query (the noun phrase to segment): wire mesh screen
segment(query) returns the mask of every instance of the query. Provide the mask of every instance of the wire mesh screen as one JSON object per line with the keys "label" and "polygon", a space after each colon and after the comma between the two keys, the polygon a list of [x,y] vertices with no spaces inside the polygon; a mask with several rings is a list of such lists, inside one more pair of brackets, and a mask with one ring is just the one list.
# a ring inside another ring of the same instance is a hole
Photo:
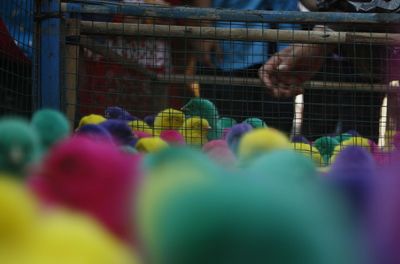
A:
{"label": "wire mesh screen", "polygon": [[1,1],[0,4],[0,115],[7,114],[14,114],[29,115],[32,110],[32,103],[34,100],[32,87],[33,81],[32,68],[33,40],[34,30],[33,25],[34,21],[33,0],[15,0],[11,1]]}
{"label": "wire mesh screen", "polygon": [[[71,119],[78,120],[87,114],[104,114],[107,107],[115,107],[105,112],[109,117],[123,112],[117,106],[130,113],[128,118],[135,130],[150,130],[157,134],[164,130],[183,129],[186,125],[199,127],[199,145],[204,137],[210,139],[222,138],[233,124],[245,122],[254,127],[272,127],[280,130],[291,136],[293,143],[309,143],[325,136],[337,137],[339,142],[350,136],[361,136],[383,146],[386,132],[394,130],[394,110],[388,106],[397,96],[392,88],[396,86],[396,44],[399,39],[392,23],[379,21],[376,16],[354,18],[332,14],[325,16],[321,15],[310,22],[304,12],[278,12],[297,10],[297,5],[288,8],[283,4],[268,13],[255,11],[208,9],[202,12],[197,9],[172,7],[168,5],[150,5],[107,2],[98,2],[91,8],[85,8],[96,1],[90,1],[86,6],[63,3],[62,9],[73,14],[73,19],[66,20],[64,29],[65,41],[65,77],[64,88],[66,96],[63,103]],[[165,118],[161,121],[153,117],[164,110]],[[191,124],[184,123],[188,118],[197,116],[201,119],[190,120]],[[336,18],[341,23],[334,23]]]}

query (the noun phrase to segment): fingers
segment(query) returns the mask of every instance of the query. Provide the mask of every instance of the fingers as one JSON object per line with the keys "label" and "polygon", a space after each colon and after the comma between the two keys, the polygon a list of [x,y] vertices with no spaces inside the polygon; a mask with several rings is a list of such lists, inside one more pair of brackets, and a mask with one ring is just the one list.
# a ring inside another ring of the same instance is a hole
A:
{"label": "fingers", "polygon": [[290,46],[270,58],[259,70],[259,76],[263,83],[266,85],[268,93],[277,98],[293,97],[294,96],[303,93],[303,89],[301,87],[304,82],[308,77],[300,72],[302,60],[298,57],[294,56],[294,46]]}
{"label": "fingers", "polygon": [[274,87],[276,91],[275,94],[279,97],[292,97],[303,93],[303,89],[302,86],[304,82],[304,80],[302,80],[297,76],[290,74],[289,74],[285,76],[287,80],[277,83]]}
{"label": "fingers", "polygon": [[263,65],[263,66],[259,68],[258,73],[258,75],[262,82],[263,82],[267,89],[272,87],[273,86],[271,78],[271,76],[268,72],[266,66],[266,64]]}
{"label": "fingers", "polygon": [[273,56],[259,69],[258,73],[259,77],[266,86],[268,88],[272,88],[277,82],[276,70],[279,66],[281,62],[281,59],[277,56]]}
{"label": "fingers", "polygon": [[260,78],[265,85],[268,93],[277,98],[282,97],[292,97],[293,91],[290,85],[297,83],[291,79],[287,82],[286,78],[290,77],[289,74],[290,67],[281,56],[277,55],[271,57],[269,61],[260,68],[258,73]]}
{"label": "fingers", "polygon": [[[293,74],[289,72],[284,73],[283,71],[281,72],[275,70],[268,71],[267,65],[265,65],[259,69],[259,76],[263,82],[266,86],[268,93],[274,97],[279,98],[283,98],[292,97],[303,93],[301,86],[303,82],[300,77]],[[281,66],[279,68],[284,70],[288,68]]]}

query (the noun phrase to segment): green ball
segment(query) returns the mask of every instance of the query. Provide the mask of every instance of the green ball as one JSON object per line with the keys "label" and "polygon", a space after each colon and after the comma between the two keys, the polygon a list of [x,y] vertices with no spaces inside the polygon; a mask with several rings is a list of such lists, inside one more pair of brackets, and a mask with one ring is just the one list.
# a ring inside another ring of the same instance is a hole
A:
{"label": "green ball", "polygon": [[230,128],[236,124],[237,124],[237,121],[235,119],[227,117],[221,117],[218,121],[218,125],[220,128],[221,129]]}
{"label": "green ball", "polygon": [[277,150],[260,156],[249,163],[249,170],[255,174],[256,174],[268,181],[271,180],[278,180],[286,182],[287,184],[295,182],[296,183],[316,181],[317,176],[317,172],[315,164],[312,160],[304,155],[293,150]]}
{"label": "green ball", "polygon": [[36,112],[33,116],[31,121],[31,125],[37,130],[43,150],[47,150],[57,142],[65,138],[70,134],[71,128],[69,123],[65,116],[61,113],[57,111],[50,109],[44,109]]}
{"label": "green ball", "polygon": [[220,173],[219,169],[203,154],[190,148],[184,148],[172,147],[153,154],[147,155],[144,161],[143,171],[145,176],[142,183],[140,190],[137,196],[136,210],[138,216],[136,220],[139,227],[138,229],[141,236],[147,245],[147,247],[152,247],[159,242],[157,229],[153,228],[163,219],[158,216],[161,214],[165,204],[174,197],[179,196],[184,192],[210,185],[217,179]]}
{"label": "green ball", "polygon": [[219,170],[219,168],[210,160],[208,156],[196,149],[195,149],[186,146],[182,147],[171,147],[152,154],[146,156],[144,160],[144,169],[149,172],[157,170],[161,170],[162,173],[167,170],[171,169],[172,171],[176,171],[176,173],[181,173],[183,168],[187,169],[191,172],[194,171],[198,171],[205,172],[210,174]]}
{"label": "green ball", "polygon": [[243,121],[243,123],[247,123],[251,125],[254,128],[259,128],[268,127],[266,123],[262,120],[258,118],[253,117],[251,118],[247,118],[247,119]]}
{"label": "green ball", "polygon": [[212,184],[182,188],[172,196],[164,200],[164,204],[158,211],[157,219],[152,227],[157,240],[149,248],[151,262],[159,264],[175,264],[234,263],[243,264],[247,263],[318,264],[355,263],[352,255],[354,248],[351,241],[346,235],[346,227],[341,225],[335,209],[331,204],[321,205],[318,199],[314,199],[305,192],[288,189],[291,193],[282,192],[274,183],[268,186],[253,182],[248,178],[241,178],[232,176],[230,181],[218,180]]}
{"label": "green ball", "polygon": [[332,156],[336,146],[340,144],[340,143],[336,138],[327,136],[325,137],[321,137],[316,140],[313,145],[318,149],[321,154],[321,155],[323,158],[325,163],[327,163],[329,160],[331,156]]}
{"label": "green ball", "polygon": [[4,118],[0,119],[0,171],[6,172],[13,175],[21,177],[25,175],[26,166],[33,162],[37,159],[39,152],[39,139],[36,132],[29,124],[26,120],[19,118],[13,118]]}

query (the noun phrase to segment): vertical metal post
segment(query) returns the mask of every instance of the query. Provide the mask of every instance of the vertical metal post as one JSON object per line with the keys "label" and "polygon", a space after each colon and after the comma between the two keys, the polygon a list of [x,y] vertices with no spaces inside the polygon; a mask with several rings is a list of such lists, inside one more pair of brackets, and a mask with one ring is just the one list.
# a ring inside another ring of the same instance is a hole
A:
{"label": "vertical metal post", "polygon": [[[80,53],[81,48],[77,45],[66,42],[63,46],[63,52],[65,55],[63,62],[64,67],[63,70],[63,76],[62,74],[63,82],[62,89],[65,95],[65,100],[63,100],[63,108],[65,105],[65,111],[67,116],[70,121],[72,126],[75,126],[75,119],[77,111],[77,96],[79,80],[79,76],[78,72],[80,68],[80,64],[82,63],[82,59]],[[80,19],[67,19],[64,24],[66,36],[80,36]]]}
{"label": "vertical metal post", "polygon": [[60,0],[36,0],[37,2],[36,6],[37,24],[36,28],[37,32],[36,38],[37,48],[36,54],[37,58],[36,62],[38,82],[38,108],[51,108],[61,110],[61,53],[60,10]]}

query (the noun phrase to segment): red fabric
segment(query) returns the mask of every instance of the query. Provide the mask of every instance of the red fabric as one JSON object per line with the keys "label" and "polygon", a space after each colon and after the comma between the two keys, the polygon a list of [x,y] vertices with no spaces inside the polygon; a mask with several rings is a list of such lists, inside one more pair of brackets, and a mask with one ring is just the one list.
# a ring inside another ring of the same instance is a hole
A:
{"label": "red fabric", "polygon": [[[90,60],[86,60],[84,81],[81,87],[79,95],[80,109],[80,114],[85,115],[93,113],[98,114],[104,114],[104,109],[108,106],[120,106],[129,109],[133,109],[132,114],[142,118],[151,112],[154,104],[154,89],[146,82],[141,82],[141,80],[147,80],[148,78],[130,69],[125,68],[122,64],[106,62],[103,60],[98,61]],[[148,70],[161,74],[164,70],[163,68],[153,69]]]}
{"label": "red fabric", "polygon": [[[182,88],[178,88],[173,85],[163,84],[155,90],[154,85],[149,82],[148,77],[144,76],[136,71],[125,67],[118,63],[114,63],[95,56],[89,56],[85,55],[85,62],[79,90],[79,107],[78,111],[80,115],[95,114],[103,114],[106,107],[111,106],[118,106],[126,108],[133,114],[141,118],[149,114],[155,114],[154,109],[157,104],[156,100],[161,96],[162,89],[166,89],[167,103],[168,107],[178,108],[182,106],[182,101],[177,98],[182,98]],[[165,73],[166,69],[162,67],[155,68],[147,67],[147,70],[158,74]]]}
{"label": "red fabric", "polygon": [[0,52],[1,56],[4,56],[12,60],[26,62],[30,62],[29,60],[19,47],[16,45],[11,35],[10,35],[6,26],[0,17]]}

